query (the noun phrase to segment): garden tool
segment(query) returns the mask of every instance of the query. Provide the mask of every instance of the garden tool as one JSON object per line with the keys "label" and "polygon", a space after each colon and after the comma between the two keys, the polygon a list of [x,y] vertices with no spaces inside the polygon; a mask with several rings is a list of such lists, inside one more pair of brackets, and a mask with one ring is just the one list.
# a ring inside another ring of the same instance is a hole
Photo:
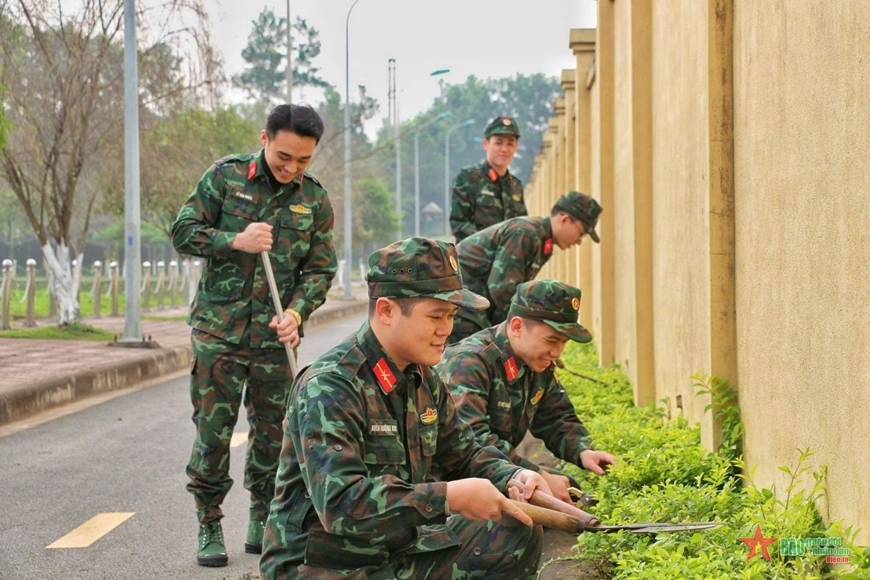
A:
{"label": "garden tool", "polygon": [[[593,532],[610,533],[626,530],[635,533],[654,533],[702,530],[724,525],[723,522],[650,523],[617,525],[604,525],[594,516],[570,504],[536,490],[532,495],[528,503],[510,500],[537,524],[573,533]],[[524,484],[516,480],[509,480],[508,488],[515,487],[522,493]]]}
{"label": "garden tool", "polygon": [[[281,323],[284,317],[284,311],[280,299],[274,274],[269,255],[267,251],[261,251],[261,256],[266,274],[274,307],[276,311],[278,322]],[[295,379],[297,372],[297,365],[294,353],[289,344],[285,342],[284,344],[288,358],[291,374]]]}

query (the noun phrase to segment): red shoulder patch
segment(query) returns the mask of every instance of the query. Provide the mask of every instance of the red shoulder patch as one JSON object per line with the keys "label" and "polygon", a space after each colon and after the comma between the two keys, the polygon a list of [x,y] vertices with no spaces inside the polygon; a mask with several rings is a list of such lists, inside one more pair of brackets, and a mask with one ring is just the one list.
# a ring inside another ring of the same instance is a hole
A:
{"label": "red shoulder patch", "polygon": [[257,170],[256,161],[257,160],[253,160],[249,166],[248,174],[246,179],[251,180],[255,175]]}
{"label": "red shoulder patch", "polygon": [[548,255],[552,253],[552,249],[553,243],[552,237],[544,240],[543,247],[543,254]]}
{"label": "red shoulder patch", "polygon": [[513,381],[518,375],[518,371],[514,357],[512,357],[504,363],[504,366],[508,381]]}
{"label": "red shoulder patch", "polygon": [[389,394],[396,383],[396,380],[385,359],[382,357],[375,366],[375,375],[382,389],[385,393]]}

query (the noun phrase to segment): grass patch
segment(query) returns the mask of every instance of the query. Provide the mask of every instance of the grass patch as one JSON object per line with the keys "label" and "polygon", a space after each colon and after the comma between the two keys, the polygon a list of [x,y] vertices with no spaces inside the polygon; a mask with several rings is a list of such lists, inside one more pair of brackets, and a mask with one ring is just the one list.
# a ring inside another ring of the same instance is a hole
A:
{"label": "grass patch", "polygon": [[[617,456],[617,464],[602,478],[568,464],[563,467],[600,501],[593,511],[604,524],[695,521],[724,521],[728,525],[702,532],[633,535],[625,531],[614,534],[585,533],[577,537],[582,560],[593,565],[600,578],[633,579],[691,578],[724,579],[870,578],[870,549],[853,544],[857,531],[837,521],[826,527],[815,507],[817,501],[824,497],[825,470],[813,473],[807,465],[811,450],[796,450],[795,464],[779,468],[790,477],[786,489],[758,488],[744,465],[740,443],[743,432],[733,387],[714,377],[694,376],[697,391],[711,394],[714,404],[708,409],[723,421],[725,441],[716,453],[709,453],[700,443],[700,429],[681,416],[671,418],[663,408],[635,408],[630,381],[617,367],[598,369],[596,353],[590,345],[570,345],[562,359],[568,368],[611,383],[609,387],[562,372],[558,374],[581,418],[588,427],[597,447]],[[779,540],[769,547],[769,562],[759,555],[747,561],[749,549],[739,538],[751,538],[760,524],[765,538],[832,538],[849,552],[849,566],[840,568],[827,563],[825,556],[806,552],[798,557],[782,553]]]}
{"label": "grass patch", "polygon": [[44,326],[33,328],[25,328],[6,330],[0,330],[0,338],[52,339],[77,340],[84,340],[110,342],[114,340],[116,334],[82,323],[75,323],[70,325]]}
{"label": "grass patch", "polygon": [[188,318],[187,313],[182,315],[169,315],[165,316],[157,315],[143,315],[142,318],[144,320],[157,321],[169,321],[176,322],[174,321],[186,322]]}

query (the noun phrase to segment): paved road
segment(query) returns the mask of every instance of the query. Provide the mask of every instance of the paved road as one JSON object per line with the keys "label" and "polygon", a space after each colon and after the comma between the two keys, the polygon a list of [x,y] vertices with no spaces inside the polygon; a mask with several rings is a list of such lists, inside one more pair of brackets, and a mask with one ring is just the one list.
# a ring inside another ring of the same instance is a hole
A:
{"label": "paved road", "polygon": [[[0,439],[0,580],[58,578],[81,580],[141,578],[215,580],[242,580],[257,572],[257,556],[243,553],[248,511],[248,495],[242,486],[245,444],[232,448],[231,473],[236,483],[224,504],[224,529],[231,563],[226,568],[208,569],[195,565],[196,521],[192,497],[183,489],[187,479],[184,471],[194,434],[186,376],[138,390]],[[359,326],[366,316],[358,315],[309,331],[300,352],[300,365],[306,365]],[[80,548],[46,548],[96,516],[107,513],[134,514],[89,546]],[[247,431],[243,410],[235,432],[243,439]]]}

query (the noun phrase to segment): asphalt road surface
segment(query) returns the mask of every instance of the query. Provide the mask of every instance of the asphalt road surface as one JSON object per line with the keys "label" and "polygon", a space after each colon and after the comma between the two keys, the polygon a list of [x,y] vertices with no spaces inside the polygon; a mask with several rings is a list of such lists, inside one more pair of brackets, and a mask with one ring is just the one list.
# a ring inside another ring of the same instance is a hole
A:
{"label": "asphalt road surface", "polygon": [[[0,437],[0,580],[85,579],[207,579],[246,580],[257,577],[258,556],[243,553],[248,514],[248,494],[242,485],[247,423],[242,408],[231,454],[231,474],[235,483],[224,503],[223,525],[229,556],[228,567],[211,569],[196,565],[197,520],[192,496],[185,489],[185,469],[194,435],[186,375],[118,396],[19,432]],[[358,315],[309,331],[299,351],[300,367],[307,364],[359,327],[366,315]],[[87,547],[62,547],[90,543]]]}

